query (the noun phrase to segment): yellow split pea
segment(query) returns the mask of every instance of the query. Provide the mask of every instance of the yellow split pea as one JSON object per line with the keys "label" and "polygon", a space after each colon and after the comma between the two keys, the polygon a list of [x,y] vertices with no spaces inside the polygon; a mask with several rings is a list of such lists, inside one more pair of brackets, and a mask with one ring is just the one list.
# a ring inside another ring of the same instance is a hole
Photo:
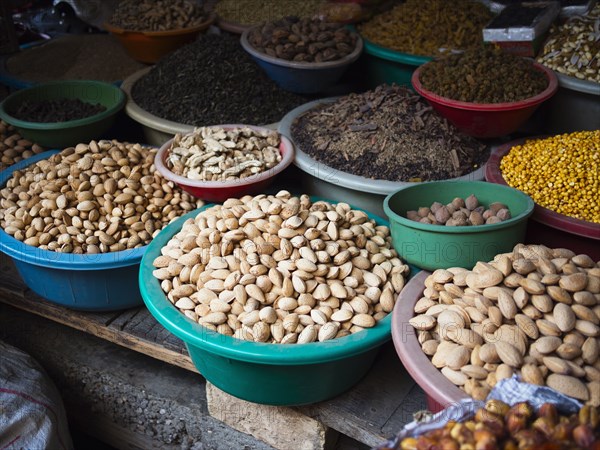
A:
{"label": "yellow split pea", "polygon": [[513,147],[502,160],[500,166],[503,177],[509,185],[526,193],[538,204],[561,214],[591,222],[600,223],[600,129],[559,135],[544,139],[530,140],[524,144]]}

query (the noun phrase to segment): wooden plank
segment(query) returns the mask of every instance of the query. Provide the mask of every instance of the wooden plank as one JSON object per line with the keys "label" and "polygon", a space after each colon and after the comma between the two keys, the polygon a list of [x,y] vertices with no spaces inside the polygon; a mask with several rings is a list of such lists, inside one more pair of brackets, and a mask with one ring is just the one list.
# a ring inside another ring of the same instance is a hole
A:
{"label": "wooden plank", "polygon": [[[331,400],[310,406],[296,408],[301,412],[315,418],[345,435],[371,446],[377,445],[394,434],[410,421],[414,412],[425,408],[425,398],[423,393],[406,372],[399,360],[391,342],[383,346],[372,368],[361,382],[347,392]],[[163,328],[144,306],[117,313],[83,313],[55,305],[40,298],[31,291],[20,292],[17,284],[5,285],[4,280],[15,277],[14,267],[3,263],[0,275],[0,301],[80,330],[169,363],[196,372],[183,342]]]}
{"label": "wooden plank", "polygon": [[[399,409],[409,393],[415,385],[414,380],[408,375],[398,359],[393,346],[391,342],[384,345],[373,366],[362,381],[350,390],[334,399],[310,406],[298,408],[303,412],[316,418],[330,427],[367,445],[374,446],[381,444],[383,440],[387,439],[389,432],[384,432],[383,428]],[[398,415],[398,419],[393,425],[398,425],[402,416]]]}

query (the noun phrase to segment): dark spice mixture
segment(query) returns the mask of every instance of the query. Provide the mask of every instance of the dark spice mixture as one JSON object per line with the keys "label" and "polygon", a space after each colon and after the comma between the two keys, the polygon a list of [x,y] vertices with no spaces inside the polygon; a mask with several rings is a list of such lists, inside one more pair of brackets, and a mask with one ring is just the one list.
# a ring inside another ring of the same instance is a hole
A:
{"label": "dark spice mixture", "polygon": [[72,120],[87,118],[105,111],[106,107],[100,104],[93,104],[81,101],[80,99],[65,99],[61,99],[34,101],[23,101],[15,111],[11,113],[15,118],[26,121],[43,123],[58,122],[64,122]]}
{"label": "dark spice mixture", "polygon": [[180,123],[199,126],[230,123],[267,124],[279,121],[288,111],[306,102],[307,98],[282,90],[272,81],[242,48],[237,38],[224,35],[207,34],[201,36],[193,43],[179,49],[164,58],[133,86],[132,93],[133,99],[145,110],[161,118]]}
{"label": "dark spice mixture", "polygon": [[332,103],[310,110],[295,120],[291,128],[292,137],[298,148],[320,162],[341,171],[368,178],[395,181],[428,181],[454,178],[472,172],[487,159],[488,153],[482,143],[459,132],[444,119],[433,111],[424,100],[406,87],[382,85],[371,91],[360,94],[351,94]]}

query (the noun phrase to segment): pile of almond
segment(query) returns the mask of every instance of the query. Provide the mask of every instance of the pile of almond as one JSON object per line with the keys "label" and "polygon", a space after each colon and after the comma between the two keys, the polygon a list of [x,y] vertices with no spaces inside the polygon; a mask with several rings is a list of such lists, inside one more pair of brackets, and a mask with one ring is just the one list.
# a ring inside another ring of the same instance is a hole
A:
{"label": "pile of almond", "polygon": [[451,381],[476,399],[484,399],[498,380],[517,374],[526,382],[549,386],[563,393],[596,406],[600,405],[600,264],[586,255],[578,255],[567,249],[550,249],[544,246],[518,244],[511,253],[499,254],[490,263],[478,262],[472,271],[461,268],[438,269],[426,279],[424,295],[415,305],[415,316],[409,321],[418,332],[418,340],[434,365]]}

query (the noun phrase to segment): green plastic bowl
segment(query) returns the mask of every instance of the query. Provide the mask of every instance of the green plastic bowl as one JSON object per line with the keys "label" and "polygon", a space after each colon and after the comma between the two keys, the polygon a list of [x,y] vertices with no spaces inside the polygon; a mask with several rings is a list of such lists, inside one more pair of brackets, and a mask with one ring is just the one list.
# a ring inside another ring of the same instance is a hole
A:
{"label": "green plastic bowl", "polygon": [[[193,362],[201,374],[209,381],[222,390],[236,397],[252,402],[273,405],[297,405],[315,403],[335,396],[347,390],[359,381],[370,368],[381,345],[391,339],[391,313],[374,327],[339,339],[305,344],[276,344],[248,342],[214,332],[190,320],[171,304],[162,290],[159,282],[152,274],[152,262],[160,254],[160,250],[182,227],[185,221],[211,205],[207,205],[181,217],[162,230],[150,243],[141,263],[139,281],[142,297],[151,314],[169,331],[184,341]],[[389,225],[385,220],[369,214],[380,225]]]}
{"label": "green plastic bowl", "polygon": [[410,86],[412,74],[419,66],[432,60],[432,57],[421,56],[404,53],[380,46],[368,40],[363,37],[364,48],[363,53],[364,63],[367,75],[366,81],[369,88],[374,88],[381,84],[390,84],[395,83],[399,85],[405,85]]}
{"label": "green plastic bowl", "polygon": [[[17,91],[6,98],[0,105],[0,117],[6,122],[14,126],[23,137],[42,146],[63,148],[101,138],[105,132],[107,132],[114,122],[117,114],[125,105],[126,97],[122,90],[112,84],[98,81],[86,80],[72,80],[68,81],[58,81],[39,84],[29,88]],[[41,101],[60,98],[75,99],[90,103],[99,103],[107,108],[104,112],[85,118],[62,122],[43,123],[20,120],[11,115],[22,101],[29,100]]]}
{"label": "green plastic bowl", "polygon": [[[490,261],[499,253],[510,252],[517,243],[524,242],[528,217],[533,213],[534,203],[532,199],[521,191],[505,186],[477,181],[436,181],[409,186],[387,196],[384,202],[384,211],[389,218],[393,245],[396,250],[403,259],[420,268],[432,271],[439,268],[462,267],[470,269],[479,261]],[[507,205],[513,218],[500,223],[475,226],[451,227],[440,225],[426,224],[410,220],[406,216],[407,210],[417,210],[422,206],[429,206],[436,201],[447,204],[457,197],[465,198],[473,193],[482,205],[487,205],[494,202],[501,202]]]}

